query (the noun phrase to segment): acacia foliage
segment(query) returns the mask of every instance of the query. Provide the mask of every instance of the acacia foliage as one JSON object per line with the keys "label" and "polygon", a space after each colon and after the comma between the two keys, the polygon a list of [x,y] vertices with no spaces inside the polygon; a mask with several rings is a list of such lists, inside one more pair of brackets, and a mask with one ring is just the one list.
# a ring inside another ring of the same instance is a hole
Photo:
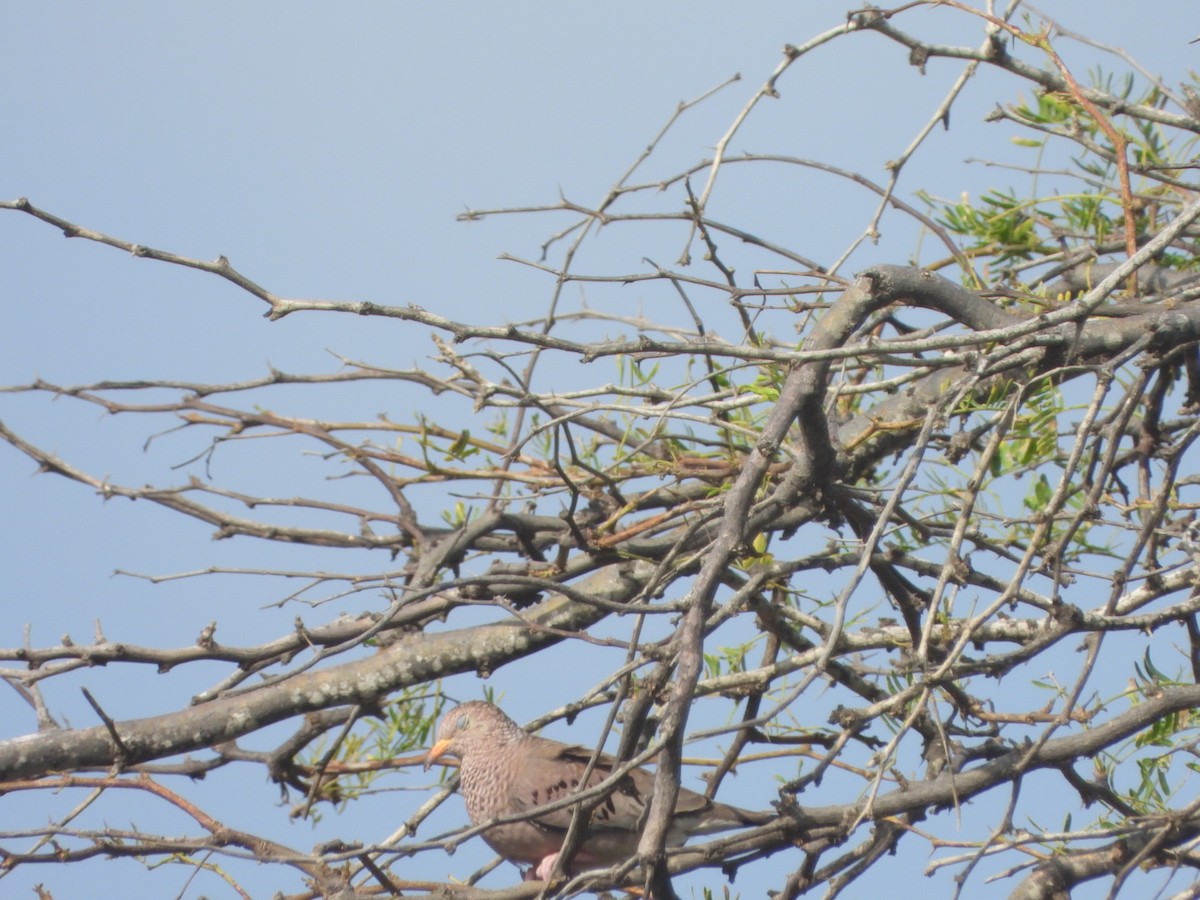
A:
{"label": "acacia foliage", "polygon": [[[300,850],[208,814],[202,789],[177,779],[245,765],[264,768],[305,816],[359,800],[379,787],[378,770],[426,745],[444,679],[470,672],[492,675],[526,657],[562,649],[596,661],[594,686],[531,725],[600,708],[622,758],[653,750],[660,776],[638,859],[555,888],[561,897],[631,881],[669,898],[676,873],[708,868],[703,884],[751,873],[783,897],[835,893],[888,871],[893,851],[926,855],[969,896],[985,875],[1008,874],[1015,897],[1042,897],[1100,878],[1108,891],[1144,893],[1195,867],[1191,711],[1200,701],[1200,625],[1191,522],[1200,394],[1200,278],[1193,271],[1200,203],[1189,160],[1200,125],[1196,86],[1125,74],[1080,78],[1059,56],[1064,34],[1039,21],[1001,19],[949,2],[938,13],[976,21],[978,47],[936,45],[904,26],[908,9],[861,11],[785,55],[716,143],[717,154],[669,177],[638,180],[657,143],[594,205],[567,199],[522,213],[559,216],[539,259],[513,259],[546,273],[550,304],[538,322],[454,321],[426,306],[290,299],[254,282],[223,258],[205,263],[88,230],[20,199],[2,204],[77,236],[228,280],[266,305],[267,316],[366,315],[401,336],[430,334],[437,357],[418,369],[349,360],[338,371],[212,385],[157,380],[64,385],[41,381],[9,388],[177,427],[196,441],[185,482],[126,486],[1,425],[0,436],[49,473],[210,523],[218,535],[349,551],[345,571],[275,572],[286,600],[352,600],[361,611],[337,616],[318,601],[270,641],[239,641],[234,623],[219,622],[186,648],[129,646],[117,636],[0,650],[6,680],[30,701],[29,734],[0,743],[0,791],[144,792],[190,816],[190,836],[56,820],[35,837],[13,828],[0,835],[5,869],[103,856],[172,861],[216,870],[237,887],[245,859],[298,870],[298,896],[443,891],[445,896],[536,896],[539,884],[502,889],[429,883],[430,859],[473,832],[429,836],[420,826],[446,793],[408,807],[388,841]],[[907,50],[912,66],[958,65],[961,75],[882,182],[823,161],[734,151],[738,129],[785,89],[788,72],[823,44],[882,38]],[[901,176],[948,118],[978,115],[961,91],[983,72],[1005,76],[991,118],[1019,131],[1028,161],[1012,186],[952,201],[908,190]],[[713,212],[732,171],[769,186],[811,172],[873,207],[851,245],[827,260]],[[223,673],[190,704],[152,718],[115,720],[97,703],[98,726],[60,728],[40,686],[90,666],[127,666],[143,677],[202,663]],[[665,822],[690,738],[718,738],[707,786],[772,775],[773,824],[664,855]],[[243,452],[253,439],[320,458],[331,473],[370,483],[365,492],[279,495],[221,485],[204,465]],[[374,420],[273,412],[273,390],[330,385],[407,399]],[[652,227],[670,235],[679,257],[615,271],[591,272],[581,263],[598,232]],[[888,229],[912,236],[911,258],[845,271]],[[267,752],[239,745],[279,722],[295,730]],[[619,296],[635,283],[651,311],[631,314]],[[565,291],[587,283],[589,306],[571,309]],[[514,210],[469,210],[464,219],[488,219]]]}

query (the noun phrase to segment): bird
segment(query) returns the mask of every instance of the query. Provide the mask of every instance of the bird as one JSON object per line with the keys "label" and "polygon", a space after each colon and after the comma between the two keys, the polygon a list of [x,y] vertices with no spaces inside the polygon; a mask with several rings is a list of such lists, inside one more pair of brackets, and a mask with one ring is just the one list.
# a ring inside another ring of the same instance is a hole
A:
{"label": "bird", "polygon": [[[425,770],[451,755],[459,762],[459,788],[473,826],[532,810],[588,788],[608,778],[620,762],[602,753],[585,781],[583,776],[594,753],[587,748],[530,735],[494,704],[476,701],[461,704],[440,718],[434,743],[425,758]],[[567,874],[619,864],[635,856],[647,815],[655,775],[637,767],[621,777],[612,792],[595,807]],[[550,879],[572,818],[572,807],[567,806],[520,821],[494,825],[482,832],[483,839],[497,853],[525,870],[525,878]],[[667,846],[679,846],[692,836],[764,824],[775,818],[774,813],[756,812],[720,803],[681,786],[667,838]]]}

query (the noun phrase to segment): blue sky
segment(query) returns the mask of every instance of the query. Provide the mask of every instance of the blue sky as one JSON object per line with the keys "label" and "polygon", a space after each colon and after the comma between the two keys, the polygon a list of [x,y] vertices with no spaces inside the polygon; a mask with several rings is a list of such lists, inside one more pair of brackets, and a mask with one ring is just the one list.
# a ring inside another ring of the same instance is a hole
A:
{"label": "blue sky", "polygon": [[[649,179],[706,157],[738,109],[777,65],[782,49],[839,23],[849,5],[840,1],[740,4],[671,1],[660,3],[404,3],[8,4],[0,13],[0,198],[21,197],[80,225],[203,260],[225,254],[244,274],[282,295],[414,304],[477,324],[522,320],[544,311],[553,286],[545,275],[496,258],[503,251],[531,259],[562,219],[512,216],[471,223],[455,221],[464,209],[553,203],[560,195],[595,204],[679,104],[741,72],[742,80],[684,118],[646,168]],[[435,352],[418,333],[374,320],[308,315],[268,323],[257,300],[212,277],[63,237],[51,228],[12,211],[0,217],[0,384],[21,384],[38,377],[62,384],[132,377],[232,380],[261,376],[269,365],[293,371],[333,371],[337,354],[405,368]],[[152,574],[193,571],[210,565],[384,567],[388,561],[210,540],[210,528],[141,503],[104,502],[81,486],[33,473],[29,461],[6,446],[0,448],[1,581],[10,613],[0,628],[0,645],[46,644],[67,633],[86,641],[98,619],[111,639],[170,646],[189,643],[215,617],[228,641],[247,644],[284,630],[296,611],[264,609],[281,591],[263,579],[193,579],[160,586],[111,574],[117,569]],[[923,77],[906,64],[902,50],[873,34],[825,47],[792,69],[735,143],[735,149],[819,158],[884,180],[883,165],[909,142],[960,69],[937,61]],[[13,429],[117,482],[179,481],[172,469],[190,445],[167,434],[143,454],[145,425],[37,396],[2,395],[0,417]],[[759,229],[817,259],[829,259],[860,231],[873,205],[828,180],[750,181],[731,171],[712,200],[714,215]],[[1123,47],[1173,82],[1197,65],[1199,49],[1186,43],[1200,28],[1194,2],[1159,0],[1149,21],[1140,3],[1046,0],[1047,9],[1075,30]],[[1013,99],[1018,87],[989,76],[970,87],[946,134],[936,133],[908,171],[899,195],[924,187],[946,197],[980,190],[1005,178],[964,159],[1010,152],[1003,128],[980,121],[992,104]],[[148,688],[129,673],[106,670],[48,688],[54,710],[75,725],[93,724],[77,686],[87,682],[112,716],[133,717],[175,708],[215,673],[182,673]],[[283,823],[284,838],[303,848],[330,836],[370,841],[388,834],[417,800],[403,793],[366,802],[345,817],[327,816],[319,827]],[[279,829],[286,812],[255,771],[251,786],[218,784],[204,799],[239,827]],[[543,699],[517,665],[493,680],[512,697],[512,715],[529,718],[558,703],[603,671],[567,671],[554,698]],[[62,871],[21,871],[5,880],[5,896],[25,896],[39,880],[71,897],[109,870],[95,864]],[[913,13],[901,26],[975,46],[979,24],[943,10]],[[646,250],[604,236],[583,261],[589,272],[637,271]],[[0,694],[0,737],[26,733],[34,723],[15,696]],[[388,394],[359,398],[362,414],[412,415],[411,398]],[[282,492],[305,473],[302,460],[276,472],[265,462],[253,474]],[[853,262],[903,261],[913,242],[865,247]],[[30,808],[0,797],[0,827],[12,827]],[[430,878],[472,871],[466,847]],[[114,823],[153,814],[132,805],[104,811]],[[402,792],[428,785],[414,774],[393,779]],[[154,883],[180,889],[182,868]],[[452,803],[442,821],[448,828],[463,811]],[[650,244],[668,262],[671,243]],[[1084,59],[1084,50],[1066,46],[1067,59]]]}

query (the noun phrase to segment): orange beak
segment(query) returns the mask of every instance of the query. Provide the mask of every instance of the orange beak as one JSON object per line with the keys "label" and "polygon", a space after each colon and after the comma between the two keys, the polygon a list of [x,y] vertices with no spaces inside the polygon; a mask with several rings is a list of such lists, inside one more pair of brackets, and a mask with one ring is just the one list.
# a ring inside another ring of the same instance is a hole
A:
{"label": "orange beak", "polygon": [[435,743],[426,755],[424,762],[424,768],[427,772],[434,765],[440,762],[444,764],[448,764],[447,760],[441,759],[451,744],[451,740],[447,739],[442,739]]}

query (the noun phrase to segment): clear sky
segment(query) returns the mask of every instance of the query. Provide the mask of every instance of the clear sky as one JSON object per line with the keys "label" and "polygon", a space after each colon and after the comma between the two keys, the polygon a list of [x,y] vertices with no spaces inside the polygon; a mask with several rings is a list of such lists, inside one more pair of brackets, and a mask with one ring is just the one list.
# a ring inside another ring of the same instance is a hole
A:
{"label": "clear sky", "polygon": [[[553,203],[561,195],[595,204],[677,106],[740,72],[743,79],[685,118],[647,169],[659,176],[706,157],[735,114],[779,62],[784,43],[799,43],[843,20],[847,1],[610,3],[9,3],[0,8],[0,198],[20,197],[78,224],[135,242],[206,260],[224,254],[249,277],[282,295],[414,304],[477,324],[522,320],[545,311],[552,280],[497,256],[504,251],[532,259],[560,219],[521,216],[457,223],[463,209]],[[416,332],[344,316],[296,316],[269,324],[258,301],[212,277],[72,240],[22,214],[0,214],[0,384],[21,384],[39,377],[61,384],[134,377],[232,381],[262,375],[269,365],[292,371],[333,371],[341,355],[406,369],[435,352]],[[229,642],[248,643],[286,630],[296,610],[265,608],[282,589],[261,579],[195,579],[158,586],[111,574],[117,569],[156,575],[222,566],[387,566],[383,557],[315,561],[312,551],[210,540],[209,527],[142,504],[103,502],[84,487],[34,473],[29,461],[4,444],[0,449],[0,582],[8,614],[0,625],[0,645],[50,644],[66,633],[88,640],[98,619],[110,639],[167,646],[187,645],[214,618]],[[935,61],[923,77],[908,65],[900,47],[866,34],[814,54],[778,84],[783,97],[755,116],[734,149],[820,158],[884,181],[884,165],[910,141],[961,68]],[[143,453],[144,425],[38,396],[0,395],[0,420],[60,454],[124,484],[182,480],[171,468],[196,449],[167,435]],[[1174,83],[1200,64],[1200,10],[1192,0],[1042,0],[1045,8],[1073,29],[1126,49]],[[733,176],[713,201],[725,219],[751,223],[813,258],[829,259],[861,230],[872,205],[843,201],[843,186],[743,185]],[[414,772],[392,777],[396,791],[318,825],[288,824],[276,790],[254,772],[250,789],[233,781],[215,787],[213,811],[249,830],[270,828],[300,848],[326,838],[377,841],[397,826],[428,782]],[[981,117],[1019,90],[989,77],[972,86],[946,134],[937,134],[906,175],[901,197],[923,187],[951,197],[1005,180],[967,157],[1005,153],[1008,138]],[[53,711],[75,726],[95,723],[76,689],[88,682],[110,714],[120,719],[173,709],[213,674],[183,675],[159,693],[126,673],[106,672],[49,688]],[[0,885],[4,896],[29,896],[42,880],[61,898],[86,895],[90,878],[113,876],[99,863],[70,870],[20,871]],[[563,674],[559,695],[543,699],[526,684],[495,676],[516,718],[531,718],[593,680],[587,668]],[[911,15],[903,26],[976,46],[979,24],[943,10]],[[591,271],[646,270],[636,249],[600,242],[588,262]],[[0,738],[34,728],[26,705],[0,691]],[[419,408],[391,392],[364,400],[370,410],[408,418]],[[468,874],[485,850],[462,849],[429,878]],[[20,798],[0,797],[0,828],[30,821]],[[180,868],[149,883],[171,897],[187,875]],[[109,806],[104,815],[115,825],[152,812]],[[906,262],[868,245],[853,262]],[[302,472],[284,469],[271,489],[285,491]],[[463,811],[452,803],[439,823],[449,827]],[[910,869],[917,886],[926,859],[915,857]],[[296,885],[256,884],[260,896]],[[459,694],[475,696],[479,686],[460,680]],[[753,883],[738,882],[744,897],[760,896]],[[509,867],[489,883],[503,885],[516,873]]]}

